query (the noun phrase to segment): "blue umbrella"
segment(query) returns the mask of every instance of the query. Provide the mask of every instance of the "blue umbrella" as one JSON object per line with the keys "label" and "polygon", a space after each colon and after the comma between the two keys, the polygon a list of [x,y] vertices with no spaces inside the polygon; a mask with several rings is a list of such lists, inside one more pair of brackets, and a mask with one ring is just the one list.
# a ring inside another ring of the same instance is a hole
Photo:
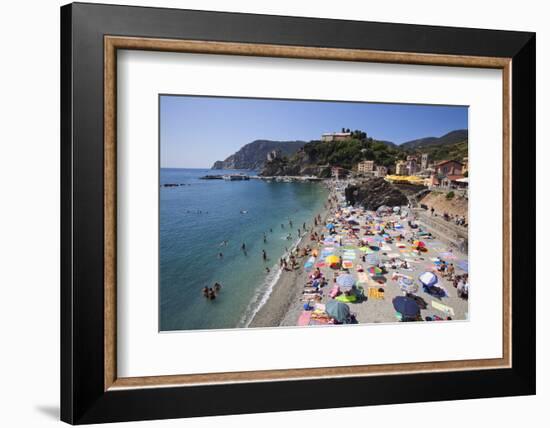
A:
{"label": "blue umbrella", "polygon": [[335,227],[336,226],[332,223],[330,223],[326,225],[326,228],[330,230],[330,229],[334,229]]}
{"label": "blue umbrella", "polygon": [[349,288],[353,286],[356,282],[353,276],[349,274],[344,274],[339,276],[338,276],[336,281],[338,285]]}
{"label": "blue umbrella", "polygon": [[392,302],[394,307],[396,311],[400,313],[405,317],[417,317],[420,313],[420,308],[416,301],[410,298],[403,296],[399,296],[394,298]]}
{"label": "blue umbrella", "polygon": [[425,272],[420,275],[418,279],[424,286],[429,287],[433,286],[434,285],[438,282],[438,278],[437,277],[434,273],[430,272]]}

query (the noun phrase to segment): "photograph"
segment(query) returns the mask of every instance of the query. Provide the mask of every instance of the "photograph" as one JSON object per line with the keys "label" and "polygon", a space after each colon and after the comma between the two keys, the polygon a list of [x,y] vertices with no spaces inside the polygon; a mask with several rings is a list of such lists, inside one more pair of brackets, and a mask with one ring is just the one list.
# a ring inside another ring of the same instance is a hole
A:
{"label": "photograph", "polygon": [[389,103],[366,101],[285,99],[207,96],[192,94],[159,94],[159,261],[159,332],[172,332],[192,330],[327,326],[383,323],[468,321],[469,306],[468,249],[469,180],[468,167],[468,106]]}

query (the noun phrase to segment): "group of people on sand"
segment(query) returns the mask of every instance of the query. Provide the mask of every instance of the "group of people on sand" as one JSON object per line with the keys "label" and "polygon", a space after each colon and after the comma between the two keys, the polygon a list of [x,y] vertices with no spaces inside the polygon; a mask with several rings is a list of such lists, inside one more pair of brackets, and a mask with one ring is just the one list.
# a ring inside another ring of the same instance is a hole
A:
{"label": "group of people on sand", "polygon": [[453,283],[453,288],[454,286],[457,290],[457,295],[461,298],[467,300],[468,298],[469,284],[468,279],[468,275],[466,272],[465,274],[459,275],[455,275],[452,281]]}
{"label": "group of people on sand", "polygon": [[204,297],[209,300],[215,300],[220,291],[222,287],[221,283],[215,282],[213,286],[214,287],[209,287],[205,286],[202,290],[203,297]]}

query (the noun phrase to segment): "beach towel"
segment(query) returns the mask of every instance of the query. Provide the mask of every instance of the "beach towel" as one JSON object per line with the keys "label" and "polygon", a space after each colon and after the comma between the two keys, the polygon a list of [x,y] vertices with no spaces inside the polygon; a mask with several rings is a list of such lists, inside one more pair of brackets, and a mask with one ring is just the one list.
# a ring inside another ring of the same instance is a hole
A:
{"label": "beach towel", "polygon": [[348,260],[344,260],[342,263],[343,268],[348,269],[354,268],[353,267],[353,262]]}
{"label": "beach towel", "polygon": [[351,294],[348,296],[344,294],[341,294],[335,298],[335,300],[346,303],[352,303],[357,301],[357,297],[355,294]]}
{"label": "beach towel", "polygon": [[330,318],[314,318],[312,317],[309,324],[311,326],[320,325],[324,325],[331,324],[331,322]]}
{"label": "beach towel", "polygon": [[340,293],[340,289],[338,285],[334,285],[329,293],[329,296],[332,298],[334,298]]}
{"label": "beach towel", "polygon": [[368,290],[368,298],[375,299],[383,299],[385,294],[384,292],[379,291],[377,287],[369,287]]}
{"label": "beach towel", "polygon": [[312,313],[311,311],[303,311],[299,317],[298,320],[297,325],[300,326],[305,326],[309,325],[311,319]]}
{"label": "beach towel", "polygon": [[311,269],[313,267],[315,260],[315,258],[314,257],[310,257],[306,262],[304,265],[304,268],[307,270]]}
{"label": "beach towel", "polygon": [[319,268],[327,267],[325,266],[327,265],[323,262],[317,262],[315,266]]}
{"label": "beach towel", "polygon": [[433,308],[443,312],[454,317],[455,315],[453,308],[450,307],[439,302],[432,300],[431,304]]}

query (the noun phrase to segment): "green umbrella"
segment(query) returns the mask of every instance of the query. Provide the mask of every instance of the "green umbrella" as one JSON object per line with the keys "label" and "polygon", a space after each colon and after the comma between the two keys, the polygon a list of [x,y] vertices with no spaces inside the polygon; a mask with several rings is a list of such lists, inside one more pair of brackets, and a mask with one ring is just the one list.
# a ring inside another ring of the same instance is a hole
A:
{"label": "green umbrella", "polygon": [[350,315],[350,309],[348,305],[344,303],[334,300],[330,300],[325,307],[325,311],[330,317],[335,319],[338,322],[342,323],[346,323]]}

